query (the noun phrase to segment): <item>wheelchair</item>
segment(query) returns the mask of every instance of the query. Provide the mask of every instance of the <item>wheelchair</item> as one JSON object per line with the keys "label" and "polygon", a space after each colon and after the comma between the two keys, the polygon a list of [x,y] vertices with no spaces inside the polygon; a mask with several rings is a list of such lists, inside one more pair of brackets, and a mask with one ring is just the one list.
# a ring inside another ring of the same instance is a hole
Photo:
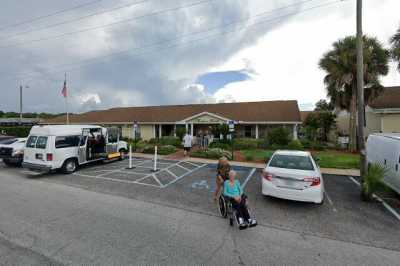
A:
{"label": "wheelchair", "polygon": [[[228,218],[230,226],[233,226],[234,224],[234,220],[238,220],[234,217],[236,217],[236,213],[232,206],[232,204],[230,198],[225,196],[222,193],[219,197],[218,204],[219,202],[219,209],[220,213],[223,218]],[[238,223],[238,221],[235,222]]]}
{"label": "wheelchair", "polygon": [[[236,210],[233,208],[232,203],[230,198],[221,194],[218,200],[219,209],[220,213],[223,218],[228,218],[230,226],[233,226],[235,222],[238,227],[239,225],[239,223],[238,218],[236,214]],[[243,194],[242,197],[243,200],[246,200],[246,206],[247,204],[247,196]],[[251,214],[249,210],[250,216]]]}

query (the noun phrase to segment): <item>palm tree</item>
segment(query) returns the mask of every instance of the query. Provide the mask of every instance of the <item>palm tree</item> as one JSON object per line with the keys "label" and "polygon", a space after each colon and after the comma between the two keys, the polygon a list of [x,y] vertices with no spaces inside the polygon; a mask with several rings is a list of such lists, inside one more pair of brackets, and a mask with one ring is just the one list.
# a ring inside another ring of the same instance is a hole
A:
{"label": "palm tree", "polygon": [[[356,37],[350,36],[333,43],[333,49],[324,54],[319,63],[320,68],[327,72],[327,74],[324,79],[328,96],[333,104],[340,109],[347,110],[350,114],[350,118],[349,135],[350,139],[349,146],[349,151],[355,151],[357,147],[356,141],[357,109],[357,96]],[[376,38],[372,38],[364,36],[364,72],[365,94],[365,101],[368,102],[373,98],[379,95],[383,88],[380,83],[380,76],[387,75],[389,69],[388,65],[389,57],[389,53]]]}
{"label": "palm tree", "polygon": [[399,28],[395,34],[390,40],[391,46],[391,51],[390,49],[391,56],[394,61],[398,62],[398,66],[397,67],[398,71],[400,71],[400,26]]}

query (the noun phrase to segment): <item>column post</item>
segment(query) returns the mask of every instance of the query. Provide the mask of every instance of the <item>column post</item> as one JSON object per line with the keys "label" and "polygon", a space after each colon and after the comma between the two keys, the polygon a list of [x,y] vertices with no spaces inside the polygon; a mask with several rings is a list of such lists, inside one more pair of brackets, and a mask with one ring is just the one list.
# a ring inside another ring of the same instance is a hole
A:
{"label": "column post", "polygon": [[194,125],[195,124],[191,123],[191,135],[194,136]]}
{"label": "column post", "polygon": [[255,129],[255,138],[258,139],[259,137],[259,129],[258,124],[256,124]]}
{"label": "column post", "polygon": [[296,140],[298,139],[298,134],[297,129],[298,125],[296,124],[294,124],[293,129],[293,139]]}
{"label": "column post", "polygon": [[162,136],[162,124],[159,124],[159,138],[163,137]]}

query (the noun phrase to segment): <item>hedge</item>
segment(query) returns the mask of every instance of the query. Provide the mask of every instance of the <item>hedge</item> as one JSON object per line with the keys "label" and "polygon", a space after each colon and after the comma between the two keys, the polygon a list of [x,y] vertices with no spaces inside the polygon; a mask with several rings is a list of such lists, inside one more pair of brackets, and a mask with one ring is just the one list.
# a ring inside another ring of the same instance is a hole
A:
{"label": "hedge", "polygon": [[193,152],[189,155],[192,157],[197,157],[211,159],[218,159],[224,156],[228,158],[229,159],[231,159],[231,153],[228,151],[222,149],[216,148],[210,148],[212,149],[205,150],[201,150]]}
{"label": "hedge", "polygon": [[[158,148],[157,153],[160,155],[168,155],[176,152],[177,150],[175,146],[169,145],[165,145],[161,146],[158,146]],[[152,154],[154,153],[155,149],[153,145],[148,145],[143,148],[143,153]]]}
{"label": "hedge", "polygon": [[18,137],[26,137],[28,136],[31,129],[31,126],[3,126],[5,127],[0,127],[0,134],[5,133],[5,135],[8,135]]}

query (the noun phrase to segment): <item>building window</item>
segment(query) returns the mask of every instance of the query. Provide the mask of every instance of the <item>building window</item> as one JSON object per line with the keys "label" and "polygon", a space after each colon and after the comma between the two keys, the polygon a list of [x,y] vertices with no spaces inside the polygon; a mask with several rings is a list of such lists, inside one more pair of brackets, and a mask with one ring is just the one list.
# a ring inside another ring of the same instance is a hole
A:
{"label": "building window", "polygon": [[246,125],[244,129],[245,129],[245,137],[247,138],[251,138],[252,136],[252,126],[248,125]]}

